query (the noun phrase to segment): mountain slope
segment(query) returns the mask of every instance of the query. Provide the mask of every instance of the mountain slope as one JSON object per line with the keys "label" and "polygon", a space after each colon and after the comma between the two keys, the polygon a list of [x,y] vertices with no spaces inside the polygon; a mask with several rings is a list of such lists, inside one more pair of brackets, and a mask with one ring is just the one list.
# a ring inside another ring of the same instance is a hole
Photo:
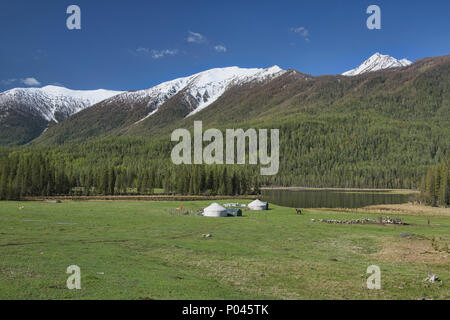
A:
{"label": "mountain slope", "polygon": [[71,90],[66,88],[55,86],[47,86],[42,88],[17,88],[9,90],[0,94],[0,144],[23,144],[33,139],[38,136],[46,129],[48,125],[61,121],[74,114],[103,100],[120,93],[119,91],[97,90],[84,91],[80,90]]}
{"label": "mountain slope", "polygon": [[105,100],[71,117],[57,126],[49,129],[37,142],[45,140],[55,143],[61,143],[76,139],[82,139],[112,135],[120,135],[147,121],[156,122],[156,126],[163,126],[168,122],[175,122],[192,116],[208,107],[215,102],[226,92],[237,86],[264,83],[284,74],[286,72],[277,66],[265,69],[249,69],[234,67],[212,69],[186,77],[168,81],[146,90],[124,93]]}
{"label": "mountain slope", "polygon": [[[416,188],[429,167],[443,159],[450,149],[450,56],[421,59],[406,68],[380,70],[350,77],[340,75],[315,77],[291,70],[265,81],[255,81],[231,86],[216,100],[206,108],[189,116],[192,111],[186,86],[158,107],[158,111],[148,117],[150,110],[144,107],[135,122],[123,117],[129,113],[126,105],[112,104],[109,114],[101,108],[96,110],[103,102],[85,110],[54,126],[23,150],[23,162],[30,163],[27,157],[46,156],[61,169],[73,174],[77,188],[84,183],[96,184],[99,191],[105,185],[103,177],[115,175],[107,172],[115,172],[120,190],[132,188],[145,193],[146,186],[165,188],[166,192],[188,193],[198,177],[208,177],[210,172],[221,178],[212,180],[222,183],[234,181],[236,177],[247,177],[257,184],[289,186],[399,188]],[[280,129],[280,170],[276,176],[260,177],[258,167],[237,165],[221,166],[174,166],[169,158],[174,144],[170,140],[170,133],[177,128],[192,129],[194,120],[202,120],[204,129],[253,128]],[[226,169],[228,178],[223,178]],[[86,180],[86,174],[92,177]]]}
{"label": "mountain slope", "polygon": [[365,73],[377,71],[386,69],[404,67],[408,66],[412,64],[412,62],[406,59],[398,60],[388,55],[383,55],[379,53],[375,53],[375,54],[365,61],[358,67],[342,74],[342,75],[347,76],[352,76],[359,75]]}
{"label": "mountain slope", "polygon": [[[344,113],[345,109],[370,112],[377,110],[390,116],[391,112],[400,120],[428,120],[438,114],[441,119],[445,119],[445,98],[449,96],[446,85],[448,78],[449,56],[421,60],[406,68],[381,70],[351,77],[343,76],[325,76],[315,77],[303,74],[294,70],[287,71],[267,72],[272,75],[263,81],[231,81],[224,92],[205,101],[200,98],[210,92],[201,86],[195,86],[198,75],[169,82],[147,90],[130,93],[125,93],[104,101],[73,116],[50,129],[32,143],[35,144],[57,144],[118,135],[152,137],[168,134],[175,128],[191,126],[194,120],[203,120],[205,126],[247,125],[293,119],[304,112],[327,115],[327,109],[339,105]],[[421,102],[426,100],[429,106],[434,105],[437,109],[426,109]],[[213,86],[214,82],[206,82]],[[438,80],[437,75],[443,79]]]}

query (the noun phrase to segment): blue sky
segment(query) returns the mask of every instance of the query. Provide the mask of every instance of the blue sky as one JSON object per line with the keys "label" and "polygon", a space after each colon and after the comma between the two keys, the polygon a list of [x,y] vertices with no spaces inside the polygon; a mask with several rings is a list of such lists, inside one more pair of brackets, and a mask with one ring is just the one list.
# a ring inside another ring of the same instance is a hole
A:
{"label": "blue sky", "polygon": [[[203,1],[85,0],[59,1],[0,0],[0,91],[15,87],[59,84],[74,89],[95,89],[100,88],[120,90],[144,89],[165,81],[216,67],[236,66],[245,67],[268,67],[276,64],[285,69],[293,68],[305,73],[320,75],[341,73],[357,66],[376,51],[399,58],[407,58],[413,61],[425,57],[450,54],[450,0],[413,1],[409,0],[367,1],[363,0],[269,1],[223,1],[211,0]],[[380,5],[382,17],[382,30],[369,30],[366,26],[366,8],[372,4]],[[68,30],[66,26],[66,9],[72,3],[81,7],[82,30]]]}

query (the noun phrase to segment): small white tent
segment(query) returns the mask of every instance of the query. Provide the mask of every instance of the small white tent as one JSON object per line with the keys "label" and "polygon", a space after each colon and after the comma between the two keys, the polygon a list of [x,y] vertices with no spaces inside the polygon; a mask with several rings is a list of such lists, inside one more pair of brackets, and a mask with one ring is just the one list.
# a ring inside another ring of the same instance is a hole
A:
{"label": "small white tent", "polygon": [[216,203],[211,204],[211,205],[204,209],[203,215],[209,217],[227,217],[227,210],[223,207],[220,205]]}
{"label": "small white tent", "polygon": [[268,210],[268,204],[267,202],[263,202],[258,199],[252,202],[248,205],[248,208],[252,210]]}

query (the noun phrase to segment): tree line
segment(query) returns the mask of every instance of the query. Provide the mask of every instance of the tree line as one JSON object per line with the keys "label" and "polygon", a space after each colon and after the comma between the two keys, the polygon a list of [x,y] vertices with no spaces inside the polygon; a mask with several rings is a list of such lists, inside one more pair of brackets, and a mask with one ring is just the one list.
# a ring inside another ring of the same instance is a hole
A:
{"label": "tree line", "polygon": [[236,166],[208,166],[204,165],[184,166],[177,166],[161,162],[160,165],[149,162],[147,166],[141,167],[117,165],[87,166],[80,166],[52,160],[51,153],[21,153],[15,152],[0,160],[0,200],[17,200],[27,196],[86,195],[122,195],[137,194],[142,195],[153,194],[156,188],[167,194],[214,195],[234,195],[259,193],[260,187],[257,175],[249,175],[249,170]]}

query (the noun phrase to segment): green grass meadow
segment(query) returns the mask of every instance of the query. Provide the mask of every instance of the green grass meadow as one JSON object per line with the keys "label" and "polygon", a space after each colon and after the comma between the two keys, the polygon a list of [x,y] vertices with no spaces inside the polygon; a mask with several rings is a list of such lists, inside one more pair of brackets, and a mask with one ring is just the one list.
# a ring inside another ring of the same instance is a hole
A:
{"label": "green grass meadow", "polygon": [[[446,216],[433,217],[431,225],[427,225],[426,216],[401,216],[408,226],[357,225],[334,225],[310,221],[319,218],[329,219],[376,218],[376,215],[305,210],[305,215],[297,215],[294,209],[271,205],[271,210],[260,212],[250,211],[238,218],[211,218],[170,213],[181,204],[176,202],[123,201],[68,201],[60,204],[39,202],[0,202],[0,299],[423,299],[449,299],[450,265],[448,246],[450,235],[450,218]],[[375,264],[381,268],[382,290],[367,290],[367,267]],[[74,264],[81,268],[81,290],[68,290],[66,268]],[[209,205],[211,201],[183,202],[183,209],[196,210]],[[423,282],[430,270],[442,280],[434,283]],[[205,238],[202,234],[211,234],[212,238]]]}

